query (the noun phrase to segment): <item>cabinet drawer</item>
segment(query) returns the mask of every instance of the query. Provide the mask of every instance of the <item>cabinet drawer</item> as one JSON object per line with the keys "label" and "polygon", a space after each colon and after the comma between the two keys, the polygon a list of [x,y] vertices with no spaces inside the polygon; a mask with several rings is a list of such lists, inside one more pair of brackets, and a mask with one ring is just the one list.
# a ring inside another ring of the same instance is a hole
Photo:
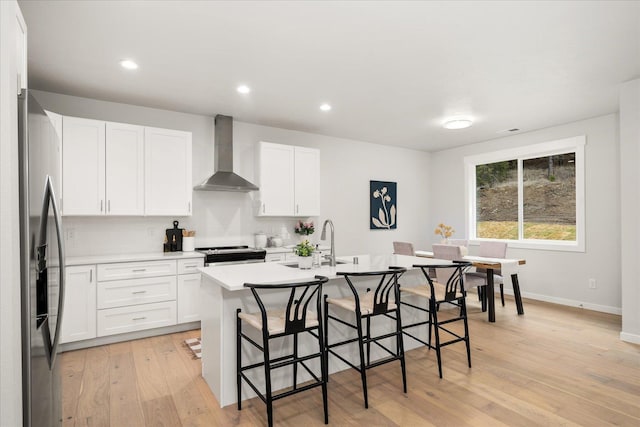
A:
{"label": "cabinet drawer", "polygon": [[178,274],[198,273],[197,268],[204,266],[204,258],[192,258],[194,259],[177,260],[177,270]]}
{"label": "cabinet drawer", "polygon": [[133,262],[122,263],[104,264],[98,264],[98,281],[105,281],[125,279],[139,278],[161,276],[176,275],[176,260],[161,260],[159,261]]}
{"label": "cabinet drawer", "polygon": [[176,301],[170,301],[164,302],[98,310],[97,321],[97,334],[99,337],[136,331],[160,327],[176,325]]}
{"label": "cabinet drawer", "polygon": [[271,254],[266,254],[265,258],[265,262],[276,262],[285,261],[285,253],[273,253]]}
{"label": "cabinet drawer", "polygon": [[177,282],[176,276],[162,276],[159,277],[123,280],[103,282],[98,282],[97,299],[97,305],[98,309],[102,309],[133,305],[166,301],[175,300],[177,290],[176,286]]}

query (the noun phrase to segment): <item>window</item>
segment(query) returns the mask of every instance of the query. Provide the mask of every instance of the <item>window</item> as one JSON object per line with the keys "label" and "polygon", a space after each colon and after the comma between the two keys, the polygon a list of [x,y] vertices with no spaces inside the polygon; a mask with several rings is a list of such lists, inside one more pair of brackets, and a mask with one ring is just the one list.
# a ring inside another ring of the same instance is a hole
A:
{"label": "window", "polygon": [[496,239],[512,241],[511,246],[578,251],[584,251],[584,153],[585,137],[581,136],[540,144],[465,158],[467,190],[467,221],[471,239]]}

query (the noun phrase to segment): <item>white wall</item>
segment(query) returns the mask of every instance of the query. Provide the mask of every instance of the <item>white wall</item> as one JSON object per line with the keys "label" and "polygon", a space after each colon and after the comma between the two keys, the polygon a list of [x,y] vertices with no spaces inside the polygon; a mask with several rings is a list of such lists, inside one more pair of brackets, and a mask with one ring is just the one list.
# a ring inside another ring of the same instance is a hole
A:
{"label": "white wall", "polygon": [[[470,155],[544,142],[580,135],[586,135],[585,159],[586,189],[586,251],[582,253],[509,248],[508,256],[525,258],[527,263],[519,276],[523,295],[528,297],[615,313],[621,312],[619,217],[620,213],[618,121],[617,115],[608,115],[554,127],[511,136],[449,150],[432,153],[430,167],[430,216],[436,222],[444,222],[454,226],[457,231],[455,237],[466,237],[463,157]],[[597,279],[597,289],[588,289],[588,278]],[[430,234],[432,244],[437,238]]]}
{"label": "white wall", "polygon": [[18,159],[17,126],[16,67],[15,55],[16,45],[15,31],[16,15],[19,11],[16,1],[0,1],[0,94],[0,237],[0,313],[0,426],[18,426],[22,424],[22,388],[21,347],[19,230],[18,209]]}
{"label": "white wall", "polygon": [[640,228],[638,224],[638,217],[640,213],[640,173],[638,166],[640,159],[640,78],[622,85],[620,93],[620,170],[621,208],[621,259],[622,281],[622,326],[621,339],[640,344],[640,287],[638,277],[638,265],[640,261]]}
{"label": "white wall", "polygon": [[[315,241],[319,240],[321,221],[327,218],[332,219],[336,228],[336,250],[339,255],[371,252],[378,253],[391,251],[393,240],[410,240],[420,247],[426,245],[431,225],[428,220],[427,185],[429,153],[239,122],[234,122],[234,171],[258,185],[255,161],[257,142],[262,141],[319,148],[321,152],[321,216],[315,219],[318,230],[311,238]],[[213,154],[214,117],[194,115],[36,91],[36,96],[46,109],[66,115],[185,130],[193,132],[193,183],[197,184],[213,172],[214,163]],[[260,218],[253,215],[258,193],[206,192],[196,191],[193,195],[193,217],[179,218],[181,226],[196,230],[196,246],[243,243],[253,245],[253,233],[259,231],[276,235],[284,225],[293,236],[294,218]],[[119,218],[113,217],[89,218],[66,218],[65,227],[74,231],[72,240],[67,239],[67,251],[70,256],[88,254],[158,251],[161,247],[165,228],[170,228],[173,218],[137,217]],[[371,179],[398,182],[398,229],[390,231],[368,229],[369,202],[368,193]]]}

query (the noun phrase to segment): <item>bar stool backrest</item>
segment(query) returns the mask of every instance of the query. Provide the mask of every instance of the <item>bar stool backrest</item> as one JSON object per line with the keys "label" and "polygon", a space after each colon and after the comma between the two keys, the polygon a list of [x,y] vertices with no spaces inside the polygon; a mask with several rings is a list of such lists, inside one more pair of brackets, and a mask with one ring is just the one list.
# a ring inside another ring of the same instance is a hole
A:
{"label": "bar stool backrest", "polygon": [[436,270],[437,282],[445,288],[444,293],[444,301],[454,301],[464,294],[464,271],[470,267],[472,263],[466,262],[459,262],[457,261],[451,264],[433,265],[414,265],[414,267],[419,267],[425,276],[431,289],[431,298],[436,300],[436,282],[429,273],[429,270]]}
{"label": "bar stool backrest", "polygon": [[357,302],[357,307],[361,307],[358,294],[352,279],[358,277],[370,277],[379,276],[380,278],[373,295],[373,310],[372,315],[382,314],[388,312],[389,302],[390,296],[393,290],[394,302],[398,304],[400,300],[398,279],[406,270],[406,268],[398,267],[389,267],[388,270],[365,272],[338,272],[337,274],[343,276],[350,287]]}
{"label": "bar stool backrest", "polygon": [[314,280],[303,282],[287,283],[265,284],[259,284],[245,283],[244,286],[251,289],[261,312],[263,329],[267,323],[267,310],[260,295],[261,291],[281,289],[290,289],[287,305],[285,311],[285,326],[284,335],[297,333],[306,330],[306,322],[310,304],[312,304],[315,296],[316,314],[317,318],[320,318],[321,306],[322,285],[328,281],[328,278],[323,276],[315,276]]}

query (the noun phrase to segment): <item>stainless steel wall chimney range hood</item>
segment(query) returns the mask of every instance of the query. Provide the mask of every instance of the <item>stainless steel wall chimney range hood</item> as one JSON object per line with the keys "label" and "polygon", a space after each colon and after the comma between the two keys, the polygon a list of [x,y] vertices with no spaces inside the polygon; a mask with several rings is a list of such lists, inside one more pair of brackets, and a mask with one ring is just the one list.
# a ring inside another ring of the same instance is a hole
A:
{"label": "stainless steel wall chimney range hood", "polygon": [[259,189],[257,186],[246,180],[233,172],[233,119],[231,116],[215,115],[215,144],[214,148],[215,164],[214,174],[210,177],[198,185],[194,187],[194,190],[207,191],[225,191],[244,192],[255,191]]}

